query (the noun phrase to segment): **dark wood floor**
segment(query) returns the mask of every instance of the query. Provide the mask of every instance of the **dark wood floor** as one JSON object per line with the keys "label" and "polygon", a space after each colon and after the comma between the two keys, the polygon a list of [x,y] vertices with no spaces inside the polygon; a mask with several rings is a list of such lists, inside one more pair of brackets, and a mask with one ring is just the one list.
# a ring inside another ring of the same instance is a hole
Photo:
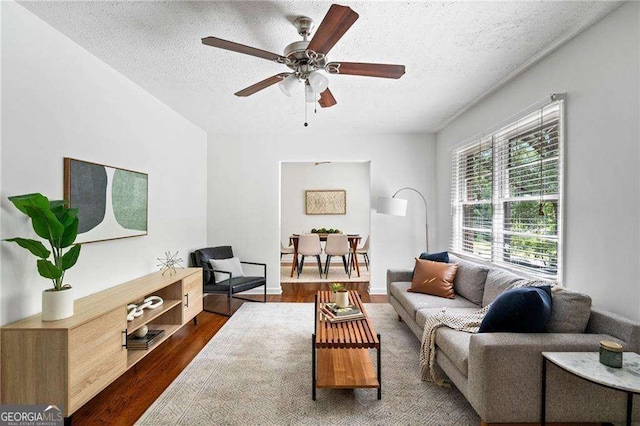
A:
{"label": "dark wood floor", "polygon": [[[138,419],[200,351],[227,321],[227,317],[202,311],[197,317],[198,324],[189,323],[164,342],[136,365],[77,411],[72,418],[74,425],[131,425]],[[312,302],[316,290],[320,289],[319,285],[306,285],[302,288],[289,288],[281,295],[268,295],[268,302]],[[205,308],[220,311],[226,310],[226,298],[222,296],[206,296],[205,301]],[[386,303],[386,295],[370,295],[361,291],[363,302]],[[234,311],[244,302],[234,299]]]}

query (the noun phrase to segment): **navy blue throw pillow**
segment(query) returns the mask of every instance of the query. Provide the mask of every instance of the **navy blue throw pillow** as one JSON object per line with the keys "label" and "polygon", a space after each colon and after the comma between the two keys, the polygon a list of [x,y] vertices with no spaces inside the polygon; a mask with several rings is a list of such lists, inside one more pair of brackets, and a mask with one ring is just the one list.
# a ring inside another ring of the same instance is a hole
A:
{"label": "navy blue throw pillow", "polygon": [[505,291],[494,300],[480,325],[479,332],[507,332],[538,333],[543,332],[550,317],[552,304],[551,289],[549,285],[539,287],[521,287]]}
{"label": "navy blue throw pillow", "polygon": [[435,261],[436,262],[449,263],[449,259],[448,252],[444,251],[446,252],[430,253],[425,252],[421,254],[419,258],[423,260]]}
{"label": "navy blue throw pillow", "polygon": [[[432,253],[423,252],[419,257],[419,259],[424,260],[435,261],[433,262],[449,263],[449,259],[448,252],[444,252]],[[412,273],[412,280],[415,273],[415,267]]]}

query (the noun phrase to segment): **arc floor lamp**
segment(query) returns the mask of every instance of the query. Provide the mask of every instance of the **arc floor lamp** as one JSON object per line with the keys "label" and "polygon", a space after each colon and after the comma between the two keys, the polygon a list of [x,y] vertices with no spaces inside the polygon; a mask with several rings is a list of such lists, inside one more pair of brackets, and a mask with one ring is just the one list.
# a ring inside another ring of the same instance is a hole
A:
{"label": "arc floor lamp", "polygon": [[428,228],[428,220],[427,203],[425,198],[421,192],[414,188],[410,187],[404,187],[395,192],[392,197],[378,197],[377,212],[379,213],[406,217],[408,200],[399,198],[395,198],[397,194],[404,190],[412,191],[418,194],[423,200],[425,209],[425,227],[426,249],[427,253],[429,251]]}

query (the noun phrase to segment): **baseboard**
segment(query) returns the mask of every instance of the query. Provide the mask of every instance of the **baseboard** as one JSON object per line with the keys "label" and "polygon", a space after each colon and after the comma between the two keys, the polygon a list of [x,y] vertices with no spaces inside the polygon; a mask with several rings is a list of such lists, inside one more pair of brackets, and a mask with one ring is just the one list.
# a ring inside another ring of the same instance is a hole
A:
{"label": "baseboard", "polygon": [[[262,288],[256,288],[254,289],[253,289],[242,292],[242,294],[253,294],[260,295],[264,294],[264,289]],[[281,289],[279,288],[267,288],[267,294],[272,295],[280,295],[281,293]]]}
{"label": "baseboard", "polygon": [[385,295],[387,294],[387,290],[386,286],[382,287],[378,287],[372,286],[371,285],[369,293],[372,295]]}

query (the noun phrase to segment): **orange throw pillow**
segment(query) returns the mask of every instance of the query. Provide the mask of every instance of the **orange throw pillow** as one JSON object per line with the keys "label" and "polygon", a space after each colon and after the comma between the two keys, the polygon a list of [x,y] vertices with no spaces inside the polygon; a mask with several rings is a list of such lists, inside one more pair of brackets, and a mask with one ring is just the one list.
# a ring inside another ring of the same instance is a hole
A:
{"label": "orange throw pillow", "polygon": [[458,268],[458,264],[445,263],[419,259],[416,258],[414,274],[411,287],[408,291],[428,294],[446,298],[454,298],[453,282]]}

